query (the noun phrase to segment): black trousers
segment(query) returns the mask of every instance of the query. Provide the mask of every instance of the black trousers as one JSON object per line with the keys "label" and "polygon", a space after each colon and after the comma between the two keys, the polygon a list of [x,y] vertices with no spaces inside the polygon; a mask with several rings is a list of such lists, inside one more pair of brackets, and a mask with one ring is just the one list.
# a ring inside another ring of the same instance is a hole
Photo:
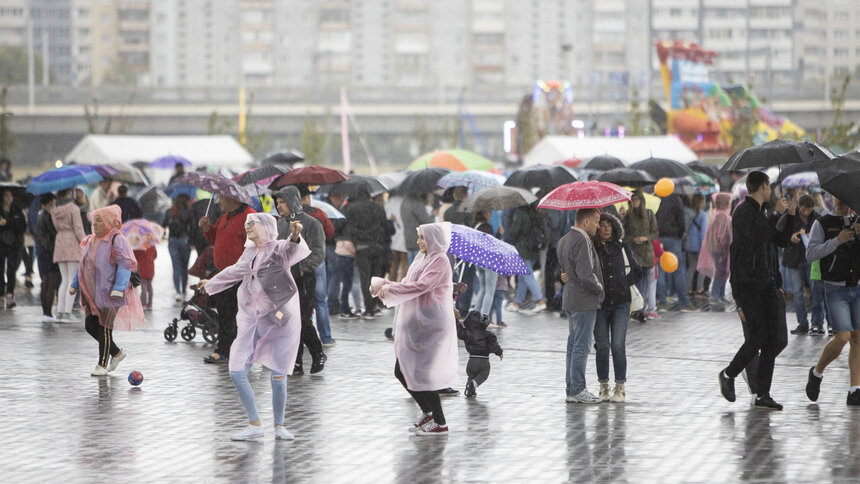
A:
{"label": "black trousers", "polygon": [[470,357],[467,363],[466,370],[468,380],[474,380],[477,386],[479,386],[487,380],[491,369],[489,358],[483,357]]}
{"label": "black trousers", "polygon": [[41,274],[40,301],[44,316],[52,316],[52,308],[59,284],[60,280],[60,274],[57,270]]}
{"label": "black trousers", "polygon": [[413,391],[408,389],[403,375],[400,369],[398,360],[395,365],[394,372],[395,376],[416,402],[424,413],[433,413],[434,421],[439,425],[444,426],[446,422],[443,411],[440,397],[437,391]]}
{"label": "black trousers", "polygon": [[[14,294],[16,283],[16,273],[20,263],[20,248],[12,247],[4,245],[0,250],[0,295],[10,294]],[[5,273],[5,281],[2,275]]]}
{"label": "black trousers", "polygon": [[116,345],[112,337],[112,329],[105,327],[100,324],[98,316],[90,315],[85,318],[85,330],[99,343],[99,356],[98,365],[107,368],[111,356],[115,356],[121,351]]}
{"label": "black trousers", "polygon": [[[462,270],[462,276],[459,281],[453,281],[456,282],[462,282],[467,285],[466,289],[463,293],[458,294],[455,306],[462,316],[467,314],[471,308],[471,301],[474,294],[473,286],[477,270],[477,268],[474,264],[466,262]],[[493,293],[496,288],[492,288]]]}
{"label": "black trousers", "polygon": [[20,252],[20,257],[23,262],[25,266],[25,276],[32,276],[33,270],[34,246],[26,247],[22,245]]}
{"label": "black trousers", "polygon": [[367,248],[357,249],[356,254],[355,261],[359,271],[359,276],[365,311],[372,313],[379,305],[378,299],[373,297],[370,292],[371,277],[375,276],[380,277],[384,276],[384,250],[380,247],[371,246]]}
{"label": "black trousers", "polygon": [[301,322],[301,342],[298,349],[296,364],[297,368],[302,366],[304,346],[306,346],[314,359],[315,360],[320,358],[323,352],[323,348],[312,318],[315,293],[316,279],[315,272],[300,274],[295,265],[291,270],[296,282],[300,302]]}
{"label": "black trousers", "polygon": [[757,395],[761,396],[769,394],[771,386],[776,356],[787,346],[787,328],[785,314],[785,300],[783,294],[772,287],[764,291],[744,290],[733,293],[739,307],[743,312],[745,321],[742,321],[744,336],[744,342],[724,372],[734,379],[759,355],[757,370],[749,371],[748,375],[755,374]]}
{"label": "black trousers", "polygon": [[237,329],[236,317],[238,310],[237,294],[239,286],[238,282],[236,285],[218,294],[212,295],[210,300],[218,313],[218,325],[219,337],[216,352],[225,357],[229,356],[231,346],[236,337]]}
{"label": "black trousers", "polygon": [[545,267],[543,272],[544,282],[544,295],[547,308],[554,311],[561,309],[561,298],[556,299],[555,297],[557,290],[555,286],[556,282],[560,280],[560,271],[556,248],[550,246],[547,250]]}

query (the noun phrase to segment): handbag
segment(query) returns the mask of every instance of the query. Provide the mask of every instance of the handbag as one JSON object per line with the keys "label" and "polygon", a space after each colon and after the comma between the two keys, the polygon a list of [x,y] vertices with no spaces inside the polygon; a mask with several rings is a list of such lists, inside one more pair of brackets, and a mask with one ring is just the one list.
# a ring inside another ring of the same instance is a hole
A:
{"label": "handbag", "polygon": [[[631,285],[630,288],[631,301],[630,310],[632,312],[637,311],[641,311],[644,307],[644,299],[638,289],[636,285]],[[622,253],[624,258],[625,268],[625,274],[629,274],[631,270],[627,253],[626,249],[622,247]]]}
{"label": "handbag", "polygon": [[[131,273],[129,281],[132,285],[132,286],[136,288],[140,286],[141,282],[139,271],[132,271]],[[115,237],[119,234],[114,234],[111,238],[111,251],[113,251],[113,246]]]}

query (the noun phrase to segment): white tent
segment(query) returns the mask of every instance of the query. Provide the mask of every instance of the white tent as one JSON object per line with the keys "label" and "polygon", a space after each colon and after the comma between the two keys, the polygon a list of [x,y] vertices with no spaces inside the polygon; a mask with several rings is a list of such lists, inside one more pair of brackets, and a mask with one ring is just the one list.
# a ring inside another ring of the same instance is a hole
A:
{"label": "white tent", "polygon": [[64,158],[82,164],[108,164],[114,162],[123,162],[130,163],[138,161],[150,162],[162,156],[171,155],[181,156],[189,160],[193,165],[202,166],[207,165],[241,170],[252,162],[254,158],[230,135],[206,136],[162,136],[86,135]]}
{"label": "white tent", "polygon": [[587,160],[595,156],[606,155],[617,157],[625,163],[630,164],[650,157],[670,159],[684,163],[695,161],[699,159],[694,152],[676,137],[668,136],[628,137],[623,138],[611,137],[589,137],[581,138],[573,136],[547,136],[542,139],[525,155],[524,165],[544,164],[550,165],[556,162],[572,158]]}

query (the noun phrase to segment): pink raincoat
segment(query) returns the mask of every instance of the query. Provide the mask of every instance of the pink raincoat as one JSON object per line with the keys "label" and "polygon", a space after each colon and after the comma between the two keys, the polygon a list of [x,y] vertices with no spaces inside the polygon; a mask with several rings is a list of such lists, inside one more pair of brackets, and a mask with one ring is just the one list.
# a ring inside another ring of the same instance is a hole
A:
{"label": "pink raincoat", "polygon": [[247,238],[244,251],[237,262],[221,271],[206,283],[205,290],[208,294],[215,294],[231,287],[237,282],[242,281],[238,291],[237,335],[230,349],[229,371],[242,371],[246,365],[258,363],[272,370],[290,375],[293,371],[301,336],[301,319],[299,297],[296,292],[278,309],[265,292],[257,276],[257,271],[270,257],[279,257],[284,260],[286,273],[295,288],[289,268],[312,253],[302,237],[298,243],[287,240],[277,240],[277,227],[275,218],[265,213],[252,213],[247,215],[246,224],[253,220],[255,224],[255,229],[262,242],[259,246]]}
{"label": "pink raincoat", "polygon": [[451,267],[446,254],[451,240],[451,223],[422,224],[419,228],[423,233],[427,249],[425,256],[420,255],[415,259],[401,282],[396,283],[379,278],[372,278],[371,293],[378,296],[380,289],[385,288],[385,296],[380,300],[389,307],[400,304],[395,315],[395,353],[409,390],[416,391],[434,391],[457,384],[458,348],[452,298],[453,288]]}
{"label": "pink raincoat", "polygon": [[65,204],[56,206],[50,210],[52,221],[57,232],[54,249],[53,258],[53,262],[78,262],[81,256],[81,252],[79,246],[86,236],[81,218],[81,213],[79,208],[73,201]]}
{"label": "pink raincoat", "polygon": [[715,208],[710,215],[708,226],[705,233],[697,265],[697,271],[704,274],[713,279],[729,280],[729,250],[732,240],[731,193],[721,192],[713,195]]}
{"label": "pink raincoat", "polygon": [[81,254],[78,272],[78,282],[82,295],[82,304],[86,315],[97,315],[102,326],[116,330],[131,330],[145,322],[145,318],[139,298],[130,283],[126,285],[122,298],[111,298],[110,295],[116,279],[117,267],[121,266],[134,273],[138,265],[129,243],[119,230],[121,226],[121,208],[115,204],[89,213],[92,219],[99,215],[108,228],[107,232],[100,236],[93,234],[86,236],[80,245]]}

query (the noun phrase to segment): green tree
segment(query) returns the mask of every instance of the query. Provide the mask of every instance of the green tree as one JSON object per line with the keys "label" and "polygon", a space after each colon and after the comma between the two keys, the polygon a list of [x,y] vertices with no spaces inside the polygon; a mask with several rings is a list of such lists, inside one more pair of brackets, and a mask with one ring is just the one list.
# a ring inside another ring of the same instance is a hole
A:
{"label": "green tree", "polygon": [[833,111],[833,120],[829,127],[824,128],[820,141],[832,151],[839,154],[855,149],[860,143],[860,131],[856,122],[846,119],[844,107],[846,98],[846,92],[851,80],[851,76],[846,74],[838,91],[835,87],[831,91],[831,104]]}
{"label": "green tree", "polygon": [[129,64],[120,58],[115,61],[106,72],[103,79],[103,84],[107,85],[128,86],[136,85],[137,81],[137,74]]}
{"label": "green tree", "polygon": [[327,132],[324,128],[324,123],[308,117],[303,124],[303,131],[301,137],[301,150],[305,157],[305,163],[309,165],[314,165],[318,164],[324,155],[329,136]]}
{"label": "green tree", "polygon": [[8,109],[7,102],[8,87],[4,86],[0,90],[0,157],[11,158],[11,153],[19,141],[19,137],[9,129],[9,121],[14,114]]}
{"label": "green tree", "polygon": [[[18,46],[0,46],[0,82],[10,85],[25,84],[28,82],[28,66],[27,51],[26,47]],[[35,82],[39,82],[42,78],[42,56],[38,53],[34,53]],[[53,80],[53,75],[49,72],[50,79]]]}
{"label": "green tree", "polygon": [[218,114],[217,110],[213,110],[210,114],[207,124],[207,135],[218,135],[231,134],[235,128],[236,122],[232,119]]}
{"label": "green tree", "polygon": [[626,130],[625,134],[631,136],[641,136],[649,134],[650,130],[647,113],[642,110],[642,107],[639,101],[639,93],[637,89],[634,89],[631,95],[629,110],[627,115]]}

